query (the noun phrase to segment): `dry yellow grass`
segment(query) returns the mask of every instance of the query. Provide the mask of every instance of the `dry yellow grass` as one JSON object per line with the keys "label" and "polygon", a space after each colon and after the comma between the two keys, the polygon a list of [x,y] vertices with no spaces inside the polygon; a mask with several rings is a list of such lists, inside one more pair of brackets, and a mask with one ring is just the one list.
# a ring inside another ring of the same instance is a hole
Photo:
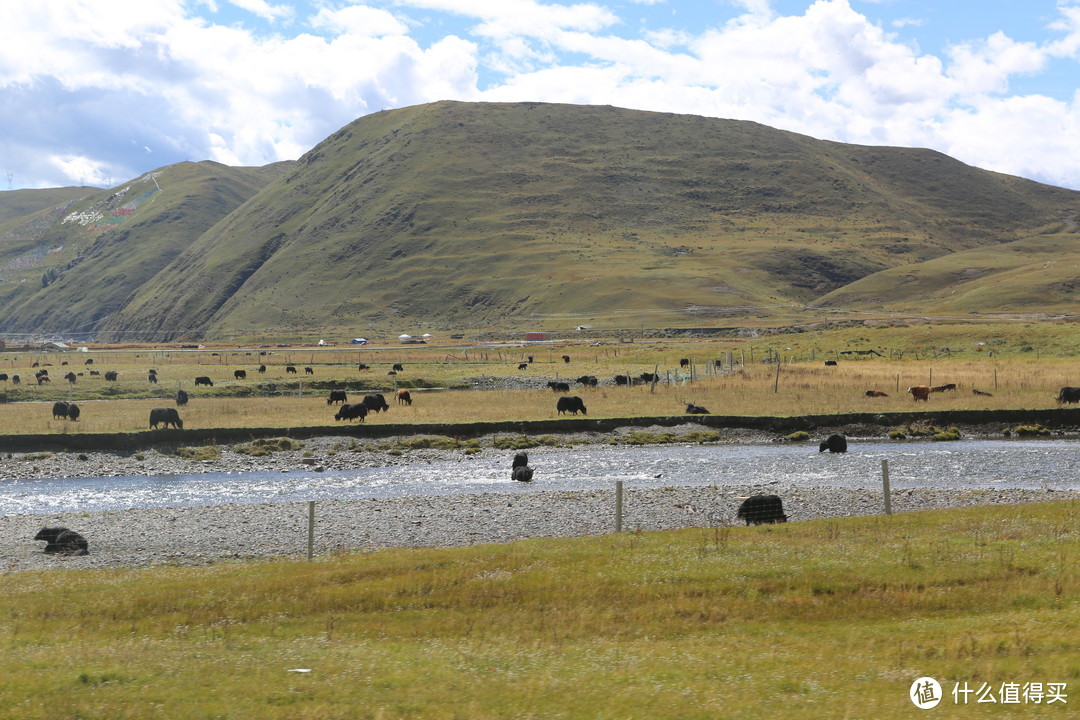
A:
{"label": "dry yellow grass", "polygon": [[[774,365],[757,364],[720,375],[698,374],[692,381],[672,372],[670,384],[588,388],[572,383],[571,394],[582,397],[591,418],[681,415],[688,401],[703,406],[716,415],[780,416],[952,409],[1033,409],[1055,407],[1058,387],[1070,383],[1071,363],[1063,360],[982,362],[953,360],[930,365],[911,361],[878,360],[846,363],[833,367],[807,362],[781,365],[778,377]],[[264,380],[223,381],[249,388],[256,382],[282,382],[272,395],[249,397],[217,397],[183,382],[193,397],[189,405],[180,409],[186,428],[295,427],[334,425],[337,406],[326,405],[327,391],[298,386],[304,378],[270,376]],[[412,390],[412,406],[394,403],[391,378],[368,376],[388,387],[382,389],[392,409],[367,417],[366,425],[393,423],[428,424],[486,421],[503,422],[557,418],[556,401],[561,394],[545,389],[511,390]],[[162,397],[143,399],[82,400],[78,393],[91,383],[78,383],[70,388],[52,386],[29,388],[35,394],[67,392],[79,403],[83,414],[77,422],[51,419],[52,399],[0,404],[0,426],[8,433],[111,433],[147,430],[150,408],[175,406],[165,379],[155,389]],[[956,383],[958,390],[932,394],[928,402],[914,402],[906,390],[909,385]],[[576,362],[575,373],[596,375],[610,384],[612,363]],[[552,363],[547,368],[529,367],[534,376],[567,378],[564,363]],[[414,377],[446,370],[436,365],[414,363],[408,372]],[[354,381],[358,374],[351,366],[336,373],[341,381]],[[864,392],[871,389],[887,392],[888,398],[868,398]],[[334,373],[324,365],[317,376],[324,380]],[[993,393],[991,397],[972,395],[972,387]],[[483,368],[468,367],[468,374],[484,375]],[[134,380],[122,380],[114,386],[121,391]],[[362,393],[352,393],[349,400],[357,401]],[[214,391],[221,390],[221,373]]]}

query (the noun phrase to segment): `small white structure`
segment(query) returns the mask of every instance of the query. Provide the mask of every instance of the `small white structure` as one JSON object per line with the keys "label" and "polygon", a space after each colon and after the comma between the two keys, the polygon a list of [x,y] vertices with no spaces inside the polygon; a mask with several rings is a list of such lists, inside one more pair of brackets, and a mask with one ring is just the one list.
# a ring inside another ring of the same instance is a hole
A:
{"label": "small white structure", "polygon": [[412,336],[411,336],[407,334],[403,334],[399,336],[398,340],[403,342],[412,339]]}

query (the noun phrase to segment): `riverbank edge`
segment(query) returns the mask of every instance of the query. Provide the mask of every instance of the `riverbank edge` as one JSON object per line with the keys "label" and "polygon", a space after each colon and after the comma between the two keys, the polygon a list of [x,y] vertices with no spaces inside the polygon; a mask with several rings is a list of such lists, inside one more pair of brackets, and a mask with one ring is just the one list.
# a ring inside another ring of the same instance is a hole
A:
{"label": "riverbank edge", "polygon": [[0,435],[0,452],[88,451],[93,450],[134,451],[179,444],[194,445],[249,442],[253,440],[272,437],[303,439],[326,437],[382,439],[415,435],[432,435],[459,438],[473,438],[497,434],[536,436],[553,434],[612,433],[622,428],[671,427],[691,422],[709,429],[737,429],[771,433],[811,432],[823,428],[851,428],[854,434],[872,434],[891,427],[916,425],[984,427],[987,432],[1017,425],[1040,425],[1059,433],[1080,433],[1080,407],[1035,409],[910,411],[898,413],[855,413],[828,415],[774,416],[675,415],[671,416],[604,418],[575,417],[532,421],[425,424],[367,423],[326,426],[285,427],[162,429],[128,433],[102,433],[10,434]]}

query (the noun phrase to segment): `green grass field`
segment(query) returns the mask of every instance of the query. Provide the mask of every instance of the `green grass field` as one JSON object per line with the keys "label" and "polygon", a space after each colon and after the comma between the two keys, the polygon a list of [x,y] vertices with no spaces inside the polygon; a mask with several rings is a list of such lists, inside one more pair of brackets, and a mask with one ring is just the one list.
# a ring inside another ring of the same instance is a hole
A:
{"label": "green grass field", "polygon": [[[946,694],[939,717],[1070,717],[1080,679],[1080,505],[1063,502],[816,521],[778,526],[700,528],[673,532],[616,534],[586,539],[549,539],[462,548],[393,550],[332,557],[322,561],[225,563],[203,568],[27,572],[6,575],[0,599],[0,716],[29,720],[63,718],[245,718],[276,719],[385,718],[908,718],[918,712],[907,695],[917,677],[936,677]],[[960,682],[972,687],[1065,682],[1068,704],[955,705],[950,691]]]}

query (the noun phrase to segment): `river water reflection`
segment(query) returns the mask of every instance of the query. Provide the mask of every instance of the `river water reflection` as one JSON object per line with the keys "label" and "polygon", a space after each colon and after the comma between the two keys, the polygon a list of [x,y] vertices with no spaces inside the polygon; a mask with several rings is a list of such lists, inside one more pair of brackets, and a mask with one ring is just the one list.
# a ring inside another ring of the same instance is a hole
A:
{"label": "river water reflection", "polygon": [[592,445],[571,449],[533,449],[528,452],[537,476],[531,485],[509,481],[510,453],[344,471],[306,469],[287,472],[209,473],[193,475],[98,477],[0,481],[0,515],[31,514],[135,508],[470,493],[609,488],[622,479],[628,488],[694,485],[736,485],[778,483],[779,487],[810,486],[880,488],[882,459],[888,459],[892,488],[965,488],[970,489],[1045,488],[1080,491],[1080,442],[1073,440],[971,440],[952,442],[851,442],[847,455],[818,454],[816,446],[791,444],[620,446]]}

